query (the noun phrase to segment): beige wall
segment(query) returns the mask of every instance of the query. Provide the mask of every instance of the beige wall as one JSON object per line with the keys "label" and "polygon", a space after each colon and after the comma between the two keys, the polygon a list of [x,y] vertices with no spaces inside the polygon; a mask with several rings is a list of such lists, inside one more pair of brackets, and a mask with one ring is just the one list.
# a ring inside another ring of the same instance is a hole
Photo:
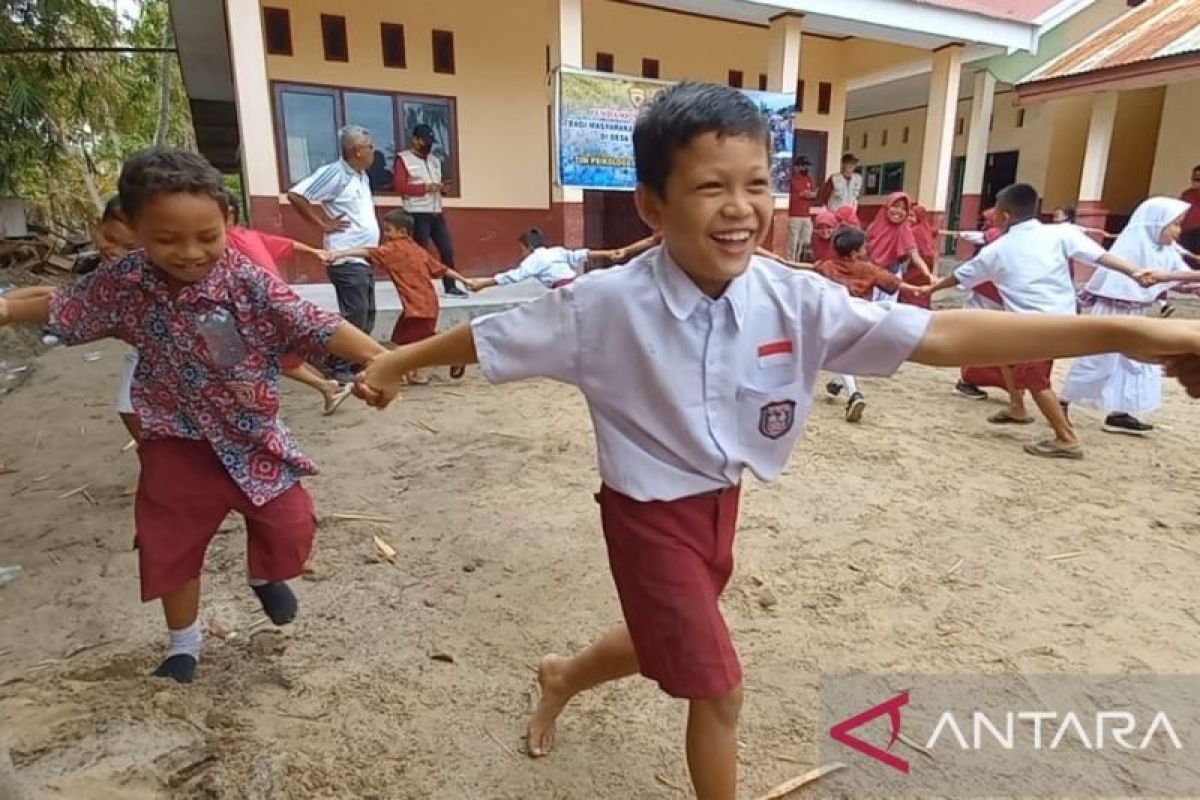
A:
{"label": "beige wall", "polygon": [[1188,188],[1192,169],[1200,163],[1200,134],[1196,131],[1197,112],[1200,107],[1200,80],[1172,84],[1166,88],[1150,188],[1150,192],[1155,195],[1178,196],[1184,189]]}
{"label": "beige wall", "polygon": [[1061,98],[1044,105],[1051,116],[1052,126],[1048,149],[1046,179],[1042,191],[1045,208],[1077,204],[1092,103],[1091,96]]}
{"label": "beige wall", "polygon": [[[1104,208],[1115,214],[1128,214],[1148,196],[1164,102],[1165,88],[1157,87],[1120,94],[1102,201]],[[1195,134],[1193,129],[1192,136],[1194,142]],[[1193,106],[1193,116],[1197,107]]]}
{"label": "beige wall", "polygon": [[[271,0],[270,5],[290,9],[294,57],[267,56],[267,73],[271,80],[332,84],[341,87],[445,95],[457,98],[459,160],[462,198],[447,200],[449,206],[515,208],[545,208],[549,198],[549,147],[547,117],[548,93],[545,82],[545,49],[549,34],[547,5],[536,0],[508,0],[502,3],[473,0],[439,0],[429,3],[347,3],[342,0]],[[346,15],[350,58],[348,63],[325,62],[319,29],[321,13]],[[408,68],[391,70],[381,64],[380,22],[404,24]],[[456,75],[443,75],[432,72],[432,29],[452,30],[455,37]],[[379,198],[383,204],[397,201]]]}
{"label": "beige wall", "polygon": [[[864,167],[899,161],[905,162],[905,191],[915,197],[918,187],[923,147],[925,123],[925,108],[911,110],[847,121],[845,131],[849,138],[848,149],[862,161]],[[863,198],[866,203],[878,202],[881,198],[869,194]],[[908,143],[904,142],[904,128],[909,130]],[[887,145],[882,144],[885,130],[887,135]],[[868,143],[864,147],[864,135]]]}

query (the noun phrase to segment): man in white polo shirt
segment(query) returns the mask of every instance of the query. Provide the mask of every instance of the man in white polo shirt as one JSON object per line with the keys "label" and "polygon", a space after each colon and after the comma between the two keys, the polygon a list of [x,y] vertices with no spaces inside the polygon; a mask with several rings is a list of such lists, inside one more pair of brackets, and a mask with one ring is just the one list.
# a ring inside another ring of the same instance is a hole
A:
{"label": "man in white polo shirt", "polygon": [[[448,227],[443,212],[442,198],[445,191],[442,160],[433,151],[436,140],[434,130],[430,125],[422,123],[413,126],[410,147],[397,156],[394,167],[395,190],[403,197],[403,207],[414,219],[413,239],[424,248],[432,241],[438,252],[440,261],[451,269],[455,266],[453,248]],[[446,295],[465,296],[465,292],[459,287],[453,278],[448,275],[443,277],[443,288]]]}
{"label": "man in white polo shirt", "polygon": [[[323,231],[325,249],[331,251],[379,246],[380,232],[367,172],[374,158],[373,136],[364,128],[350,124],[338,132],[342,158],[323,166],[301,181],[288,194],[289,201],[304,220]],[[351,324],[370,335],[374,327],[376,312],[373,270],[366,261],[356,258],[339,259],[327,268],[330,281],[335,289],[340,313]],[[331,360],[330,365],[336,380],[352,382],[357,372],[355,365],[342,360]]]}

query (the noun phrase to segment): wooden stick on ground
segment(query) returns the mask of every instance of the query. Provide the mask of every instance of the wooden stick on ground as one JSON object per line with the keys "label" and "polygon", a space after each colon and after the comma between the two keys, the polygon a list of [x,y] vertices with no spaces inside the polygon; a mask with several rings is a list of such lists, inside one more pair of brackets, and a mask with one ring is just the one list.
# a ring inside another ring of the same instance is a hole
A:
{"label": "wooden stick on ground", "polygon": [[840,762],[834,762],[812,770],[798,777],[779,785],[757,799],[758,800],[779,800],[807,785],[835,772],[845,769],[846,765]]}
{"label": "wooden stick on ground", "polygon": [[1072,559],[1083,556],[1088,554],[1088,551],[1074,551],[1072,552],[1062,553],[1045,557],[1045,561],[1058,561]]}
{"label": "wooden stick on ground", "polygon": [[59,500],[67,499],[76,495],[83,494],[90,486],[90,484],[85,484],[63,494],[58,497]]}
{"label": "wooden stick on ground", "polygon": [[324,515],[324,519],[334,521],[355,521],[370,522],[382,524],[392,524],[395,520],[380,516],[366,514],[345,512],[336,512]]}

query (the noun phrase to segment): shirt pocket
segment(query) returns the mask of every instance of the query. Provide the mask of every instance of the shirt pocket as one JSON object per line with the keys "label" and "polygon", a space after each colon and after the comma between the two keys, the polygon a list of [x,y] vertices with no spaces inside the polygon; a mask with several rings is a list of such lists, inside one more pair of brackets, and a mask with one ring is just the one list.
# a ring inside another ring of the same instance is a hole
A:
{"label": "shirt pocket", "polygon": [[744,449],[744,460],[762,480],[773,480],[781,472],[803,427],[812,400],[802,381],[795,381],[769,390],[746,386],[740,387],[737,394],[737,406],[739,418],[739,440]]}

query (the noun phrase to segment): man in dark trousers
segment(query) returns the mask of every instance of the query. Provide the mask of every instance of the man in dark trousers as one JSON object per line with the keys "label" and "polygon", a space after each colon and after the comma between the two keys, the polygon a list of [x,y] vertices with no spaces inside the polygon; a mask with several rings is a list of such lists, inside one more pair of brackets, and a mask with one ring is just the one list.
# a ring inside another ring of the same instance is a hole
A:
{"label": "man in dark trousers", "polygon": [[[441,159],[432,152],[436,141],[433,129],[428,124],[417,124],[412,131],[410,148],[401,152],[396,159],[394,171],[395,190],[403,197],[403,207],[414,219],[413,239],[424,248],[432,241],[437,249],[441,262],[448,267],[454,268],[453,248],[448,227],[443,214],[442,199],[444,189]],[[453,278],[446,275],[443,279],[444,294],[456,296],[466,295]]]}

